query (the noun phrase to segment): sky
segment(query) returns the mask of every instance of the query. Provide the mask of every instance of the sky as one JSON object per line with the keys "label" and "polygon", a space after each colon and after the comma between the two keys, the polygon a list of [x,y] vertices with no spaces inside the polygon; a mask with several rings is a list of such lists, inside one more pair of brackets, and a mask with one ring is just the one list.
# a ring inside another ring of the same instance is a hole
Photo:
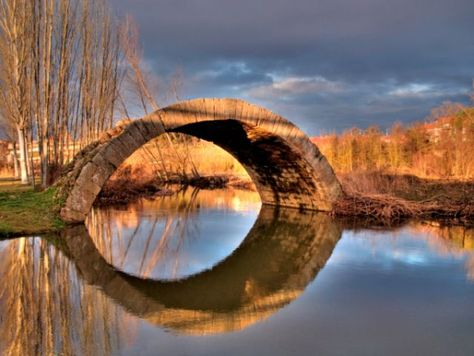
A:
{"label": "sky", "polygon": [[261,105],[289,119],[311,134],[342,130],[355,126],[363,128],[376,124],[385,129],[397,121],[408,122],[425,119],[433,107],[445,101],[458,101],[468,104],[474,72],[474,0],[233,0],[111,0],[112,8],[120,15],[131,14],[139,25],[146,67],[165,81],[175,70],[182,71],[183,85],[180,91],[180,99],[200,97],[236,97]]}
{"label": "sky", "polygon": [[[364,128],[375,124],[385,130],[397,121],[407,123],[426,119],[432,108],[446,101],[468,103],[474,77],[474,0],[205,0],[110,0],[112,10],[119,16],[132,15],[139,26],[146,70],[159,78],[158,92],[162,94],[169,91],[169,82],[174,73],[180,72],[183,84],[179,92],[180,99],[203,97],[229,97],[240,98],[265,107],[283,116],[296,124],[311,136],[355,127]],[[160,103],[165,106],[171,102],[169,97]]]}

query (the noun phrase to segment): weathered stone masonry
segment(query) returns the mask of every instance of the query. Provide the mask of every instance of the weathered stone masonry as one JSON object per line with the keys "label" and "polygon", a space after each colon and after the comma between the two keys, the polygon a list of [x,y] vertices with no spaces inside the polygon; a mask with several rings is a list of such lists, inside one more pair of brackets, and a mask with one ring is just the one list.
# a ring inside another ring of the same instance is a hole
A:
{"label": "weathered stone masonry", "polygon": [[80,222],[84,221],[103,185],[126,158],[150,140],[166,132],[176,132],[188,134],[214,143],[232,154],[245,168],[256,185],[263,204],[324,211],[331,210],[333,202],[342,195],[340,184],[326,159],[304,133],[287,120],[267,110],[241,100],[231,99],[195,99],[169,106],[123,127],[117,128],[107,133],[97,142],[91,145],[78,155],[58,184],[65,199],[61,214],[64,220],[70,222]]}

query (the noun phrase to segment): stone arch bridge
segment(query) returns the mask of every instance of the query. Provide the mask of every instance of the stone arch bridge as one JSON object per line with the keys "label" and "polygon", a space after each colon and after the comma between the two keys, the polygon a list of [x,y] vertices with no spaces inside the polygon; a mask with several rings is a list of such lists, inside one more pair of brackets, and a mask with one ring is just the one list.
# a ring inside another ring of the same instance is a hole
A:
{"label": "stone arch bridge", "polygon": [[334,201],[342,195],[341,187],[331,167],[319,150],[302,131],[290,122],[266,109],[235,99],[194,99],[172,105],[130,123],[126,126],[113,129],[103,135],[101,139],[87,147],[77,155],[68,167],[58,183],[64,202],[60,215],[66,222],[84,222],[97,196],[108,179],[126,158],[150,140],[164,133],[173,132],[188,134],[214,143],[233,155],[244,167],[255,184],[264,205],[280,206],[323,211],[331,211]]}

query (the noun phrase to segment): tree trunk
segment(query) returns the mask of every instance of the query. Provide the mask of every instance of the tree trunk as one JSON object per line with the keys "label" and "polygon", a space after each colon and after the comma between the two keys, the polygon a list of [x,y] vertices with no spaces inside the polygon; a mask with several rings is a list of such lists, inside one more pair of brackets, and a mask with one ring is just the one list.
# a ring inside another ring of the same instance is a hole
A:
{"label": "tree trunk", "polygon": [[27,168],[27,159],[26,142],[25,133],[23,128],[17,127],[18,139],[19,146],[20,152],[20,167],[21,183],[24,184],[28,184],[29,182]]}
{"label": "tree trunk", "polygon": [[13,142],[13,156],[14,172],[14,176],[15,178],[19,178],[20,177],[20,173],[17,151],[17,146],[16,142]]}
{"label": "tree trunk", "polygon": [[41,184],[42,188],[46,188],[48,187],[49,177],[49,150],[48,139],[46,138],[44,139],[43,139],[41,144],[42,146],[41,168]]}

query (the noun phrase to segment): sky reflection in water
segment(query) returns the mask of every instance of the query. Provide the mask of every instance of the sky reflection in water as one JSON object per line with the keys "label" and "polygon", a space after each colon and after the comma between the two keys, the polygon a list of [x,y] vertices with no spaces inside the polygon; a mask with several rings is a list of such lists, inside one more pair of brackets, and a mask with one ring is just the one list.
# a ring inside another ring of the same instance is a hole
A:
{"label": "sky reflection in water", "polygon": [[[165,197],[152,201],[144,199],[127,207],[104,208],[95,210],[87,223],[90,234],[99,250],[108,262],[121,270],[138,276],[159,279],[178,279],[208,269],[231,254],[240,244],[254,223],[260,208],[260,201],[257,193],[244,191],[224,190],[202,191],[197,194],[190,188],[171,197]],[[115,241],[111,246],[110,241]]]}

